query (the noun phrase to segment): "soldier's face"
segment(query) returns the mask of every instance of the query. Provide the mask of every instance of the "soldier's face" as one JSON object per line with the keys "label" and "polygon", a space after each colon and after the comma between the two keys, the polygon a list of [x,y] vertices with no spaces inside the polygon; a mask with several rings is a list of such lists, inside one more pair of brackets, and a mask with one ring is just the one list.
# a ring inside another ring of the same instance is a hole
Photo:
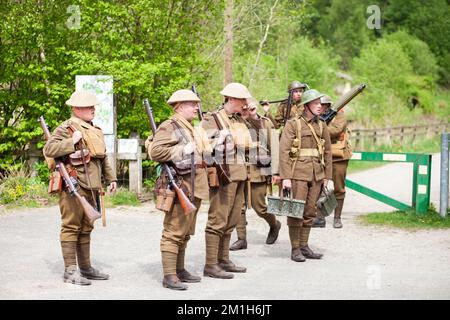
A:
{"label": "soldier's face", "polygon": [[89,107],[73,107],[72,110],[73,114],[77,117],[84,121],[85,121],[89,122],[93,120],[95,116],[95,106],[91,106]]}
{"label": "soldier's face", "polygon": [[310,102],[307,104],[310,111],[313,115],[320,115],[322,111],[322,105],[320,102],[320,98],[315,100],[314,100]]}
{"label": "soldier's face", "polygon": [[300,100],[302,96],[302,94],[304,90],[301,88],[293,90],[292,95],[292,96],[295,102],[296,101],[300,101]]}
{"label": "soldier's face", "polygon": [[190,122],[196,117],[199,108],[197,102],[184,102],[180,104],[176,111],[177,112],[183,116],[184,118]]}
{"label": "soldier's face", "polygon": [[230,110],[227,112],[236,113],[242,113],[243,107],[247,105],[247,100],[245,99],[241,99],[237,98],[229,97],[228,102]]}
{"label": "soldier's face", "polygon": [[322,107],[321,114],[327,111],[327,110],[330,106],[330,104],[326,103],[328,104],[321,104]]}

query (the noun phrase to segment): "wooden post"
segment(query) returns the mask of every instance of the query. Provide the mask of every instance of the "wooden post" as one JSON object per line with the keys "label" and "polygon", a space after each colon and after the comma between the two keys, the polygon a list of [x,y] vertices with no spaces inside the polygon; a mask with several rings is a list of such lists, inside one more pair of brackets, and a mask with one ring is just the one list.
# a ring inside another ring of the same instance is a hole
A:
{"label": "wooden post", "polygon": [[27,153],[28,153],[28,158],[27,163],[30,169],[32,178],[36,177],[38,173],[35,167],[35,164],[39,162],[39,160],[41,157],[41,151],[37,149],[37,141],[38,140],[34,139],[29,142],[30,146]]}
{"label": "wooden post", "polygon": [[[135,150],[136,154],[135,159],[131,159],[129,162],[129,190],[138,194],[142,193],[142,152],[141,147],[139,143],[137,143],[137,150]],[[139,135],[136,133],[131,133],[130,138],[139,140]]]}
{"label": "wooden post", "polygon": [[356,130],[355,146],[356,149],[358,149],[360,145],[360,131],[358,130]]}
{"label": "wooden post", "polygon": [[401,145],[403,145],[404,135],[404,128],[403,125],[400,129],[400,141]]}

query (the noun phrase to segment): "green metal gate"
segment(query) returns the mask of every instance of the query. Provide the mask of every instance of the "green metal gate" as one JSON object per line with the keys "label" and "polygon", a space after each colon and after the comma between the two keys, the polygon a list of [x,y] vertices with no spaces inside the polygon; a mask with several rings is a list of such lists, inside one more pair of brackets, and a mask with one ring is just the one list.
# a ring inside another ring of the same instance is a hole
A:
{"label": "green metal gate", "polygon": [[413,209],[420,214],[425,214],[428,209],[430,201],[431,166],[432,158],[430,154],[402,153],[363,152],[354,152],[351,161],[366,161],[389,162],[406,162],[413,163],[412,205],[413,206],[408,205],[362,185],[347,179],[346,180],[346,186],[356,191],[401,210],[408,210]]}

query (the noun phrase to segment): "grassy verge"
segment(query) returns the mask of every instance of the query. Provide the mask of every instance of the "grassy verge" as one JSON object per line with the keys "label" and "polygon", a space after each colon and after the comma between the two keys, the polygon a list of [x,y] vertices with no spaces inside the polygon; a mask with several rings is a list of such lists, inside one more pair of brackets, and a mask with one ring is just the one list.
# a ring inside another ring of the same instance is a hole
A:
{"label": "grassy verge", "polygon": [[[20,207],[29,208],[33,208],[57,205],[59,199],[58,195],[51,195],[47,193],[48,183],[38,177],[32,178],[29,171],[24,164],[8,171],[6,175],[0,177],[0,212],[10,209],[15,209]],[[128,206],[139,206],[140,202],[136,194],[120,187],[115,194],[111,195],[107,194],[105,197],[105,207],[111,207],[123,205]]]}
{"label": "grassy verge", "polygon": [[140,202],[137,196],[134,192],[131,192],[123,188],[119,188],[116,192],[115,194],[106,194],[105,199],[105,207],[111,208],[112,207],[124,205],[122,206],[139,206]]}
{"label": "grassy verge", "polygon": [[447,214],[446,218],[441,217],[434,207],[431,207],[425,215],[420,215],[412,211],[397,211],[385,213],[372,213],[365,215],[359,216],[358,219],[362,224],[370,225],[389,226],[407,230],[432,229],[445,229],[450,228],[450,214]]}

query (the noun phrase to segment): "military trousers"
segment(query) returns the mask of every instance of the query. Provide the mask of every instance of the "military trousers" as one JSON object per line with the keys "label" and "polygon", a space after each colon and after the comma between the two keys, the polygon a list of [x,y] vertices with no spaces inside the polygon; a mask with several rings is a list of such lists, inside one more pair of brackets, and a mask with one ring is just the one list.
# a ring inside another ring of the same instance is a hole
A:
{"label": "military trousers", "polygon": [[232,232],[239,220],[244,200],[244,191],[245,181],[236,181],[215,188],[210,191],[210,207],[208,213],[208,218],[205,230],[206,258],[206,264],[216,264],[220,261],[225,262],[229,261],[229,246]]}
{"label": "military trousers", "polygon": [[[94,227],[90,224],[88,219],[84,212],[83,208],[80,204],[77,198],[66,191],[60,193],[59,203],[62,223],[61,222],[60,242],[71,241],[81,244],[90,243],[90,235]],[[96,202],[93,198],[90,190],[80,187],[78,192],[82,196],[84,196],[91,205],[96,209]],[[96,196],[97,191],[94,191],[94,195]]]}
{"label": "military trousers", "polygon": [[346,191],[345,186],[345,182],[348,164],[350,160],[343,160],[341,161],[333,161],[332,166],[332,177],[334,185],[334,194],[337,200],[344,200]]}
{"label": "military trousers", "polygon": [[[252,208],[256,212],[258,216],[266,220],[269,226],[276,226],[276,220],[275,216],[271,214],[267,214],[267,205],[266,201],[267,189],[267,182],[250,182],[250,203]],[[246,216],[246,207],[244,203],[241,214],[240,219],[236,227],[237,234],[239,239],[246,239],[246,223],[247,225]]]}
{"label": "military trousers", "polygon": [[287,217],[287,226],[299,227],[303,226],[307,227],[311,227],[316,214],[317,209],[316,204],[321,192],[322,188],[322,180],[318,181],[310,181],[296,180],[292,180],[292,189],[291,191],[294,199],[303,200],[305,201],[305,205],[303,215],[303,219],[297,218]]}
{"label": "military trousers", "polygon": [[180,203],[176,200],[171,211],[165,214],[163,225],[163,231],[160,246],[161,252],[170,252],[178,254],[179,250],[183,250],[186,246],[191,236],[195,234],[195,229],[197,214],[201,204],[201,199],[195,198],[193,203],[197,210],[187,215],[184,212]]}

